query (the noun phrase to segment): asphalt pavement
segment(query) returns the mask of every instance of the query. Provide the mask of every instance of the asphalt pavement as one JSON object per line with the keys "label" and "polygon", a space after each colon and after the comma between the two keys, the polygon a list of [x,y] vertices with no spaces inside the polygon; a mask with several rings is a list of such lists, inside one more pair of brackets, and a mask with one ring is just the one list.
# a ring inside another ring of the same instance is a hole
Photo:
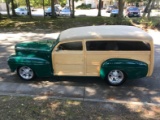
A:
{"label": "asphalt pavement", "polygon": [[155,64],[153,76],[144,78],[132,80],[128,80],[121,86],[115,87],[107,85],[104,81],[97,77],[64,77],[42,78],[37,78],[36,80],[29,82],[22,81],[15,73],[11,73],[7,64],[7,58],[12,54],[14,54],[14,45],[19,42],[50,39],[57,37],[59,33],[48,33],[50,34],[40,33],[24,32],[14,33],[10,32],[6,33],[0,33],[0,52],[1,50],[0,59],[0,95],[8,95],[6,94],[14,95],[25,95],[48,96],[65,98],[69,98],[87,100],[111,101],[128,102],[147,103],[156,104],[160,105],[160,73],[159,75],[160,67],[159,63],[160,59],[160,32],[152,30],[148,30],[149,34],[153,37],[154,41],[155,49]]}

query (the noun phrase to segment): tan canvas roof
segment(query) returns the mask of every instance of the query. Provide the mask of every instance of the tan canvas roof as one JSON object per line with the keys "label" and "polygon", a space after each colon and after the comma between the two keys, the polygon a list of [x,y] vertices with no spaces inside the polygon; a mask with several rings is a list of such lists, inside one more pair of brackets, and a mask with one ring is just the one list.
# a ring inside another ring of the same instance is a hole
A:
{"label": "tan canvas roof", "polygon": [[91,26],[83,27],[71,28],[66,30],[62,32],[61,32],[59,41],[68,40],[74,40],[91,39],[100,39],[113,38],[110,40],[115,39],[128,39],[145,40],[152,40],[152,38],[144,31],[139,28],[133,26],[117,25],[104,25],[100,26]]}

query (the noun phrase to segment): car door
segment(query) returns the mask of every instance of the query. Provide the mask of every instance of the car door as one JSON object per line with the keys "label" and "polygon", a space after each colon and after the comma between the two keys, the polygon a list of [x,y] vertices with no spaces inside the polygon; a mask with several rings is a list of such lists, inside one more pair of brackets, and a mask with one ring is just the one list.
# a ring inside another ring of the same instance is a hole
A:
{"label": "car door", "polygon": [[117,46],[116,42],[112,41],[108,42],[110,41],[102,40],[94,40],[92,41],[86,41],[86,58],[85,56],[86,60],[86,76],[99,76],[100,74],[100,69],[103,62],[110,58],[115,58],[117,54],[116,55],[114,51],[117,51]]}
{"label": "car door", "polygon": [[84,71],[84,54],[82,41],[76,41],[74,42],[68,42],[60,43],[56,46],[52,52],[52,61],[54,73],[54,75],[62,75],[79,76],[83,76],[85,74]]}

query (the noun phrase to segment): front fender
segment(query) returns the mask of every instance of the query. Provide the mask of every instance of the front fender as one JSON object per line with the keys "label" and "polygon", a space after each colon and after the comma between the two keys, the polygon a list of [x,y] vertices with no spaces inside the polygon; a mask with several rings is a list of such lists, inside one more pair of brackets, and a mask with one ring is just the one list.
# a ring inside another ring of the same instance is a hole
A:
{"label": "front fender", "polygon": [[40,77],[44,77],[51,76],[53,72],[51,63],[50,62],[46,60],[41,58],[35,57],[31,56],[33,57],[27,56],[21,56],[13,55],[9,57],[8,60],[8,64],[12,72],[13,72],[21,66],[27,66],[33,69],[37,76]]}
{"label": "front fender", "polygon": [[148,64],[145,63],[141,61],[130,59],[114,58],[110,59],[109,59],[102,63],[100,71],[100,75],[102,79],[103,78],[104,79],[109,72],[110,71],[116,69],[118,69],[124,72],[126,75],[128,79],[134,79],[141,78],[146,76],[148,72]]}

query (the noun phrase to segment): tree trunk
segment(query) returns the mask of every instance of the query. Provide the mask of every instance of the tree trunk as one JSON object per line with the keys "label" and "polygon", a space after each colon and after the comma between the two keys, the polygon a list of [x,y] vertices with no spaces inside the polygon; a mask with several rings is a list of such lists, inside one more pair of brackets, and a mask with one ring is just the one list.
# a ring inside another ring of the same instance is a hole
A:
{"label": "tree trunk", "polygon": [[118,6],[119,10],[118,17],[121,18],[123,17],[123,14],[124,2],[123,0],[118,0]]}
{"label": "tree trunk", "polygon": [[8,0],[6,0],[6,5],[8,18],[11,18],[10,13],[9,4]]}
{"label": "tree trunk", "polygon": [[45,9],[44,0],[42,0],[43,7],[43,11],[44,17],[45,19]]}
{"label": "tree trunk", "polygon": [[27,9],[28,13],[27,13],[29,16],[31,20],[32,18],[30,6],[30,0],[26,0]]}
{"label": "tree trunk", "polygon": [[[71,1],[72,0],[69,0],[69,6],[70,12],[72,10]],[[70,17],[72,17],[72,14],[70,14]]]}
{"label": "tree trunk", "polygon": [[148,10],[148,13],[147,18],[150,18],[150,14],[152,9],[154,6],[155,0],[152,0],[151,8]]}
{"label": "tree trunk", "polygon": [[98,16],[101,16],[101,6],[102,0],[99,0],[98,9]]}
{"label": "tree trunk", "polygon": [[14,4],[14,0],[11,0],[11,4],[12,12],[12,16],[16,16]]}
{"label": "tree trunk", "polygon": [[147,13],[152,0],[149,0],[146,7],[145,7],[142,17],[145,17]]}
{"label": "tree trunk", "polygon": [[0,12],[0,21],[2,17],[1,13]]}
{"label": "tree trunk", "polygon": [[51,11],[52,13],[51,18],[56,18],[56,16],[54,6],[54,0],[51,0]]}
{"label": "tree trunk", "polygon": [[72,7],[71,14],[71,18],[75,18],[74,9],[74,0],[72,0]]}

